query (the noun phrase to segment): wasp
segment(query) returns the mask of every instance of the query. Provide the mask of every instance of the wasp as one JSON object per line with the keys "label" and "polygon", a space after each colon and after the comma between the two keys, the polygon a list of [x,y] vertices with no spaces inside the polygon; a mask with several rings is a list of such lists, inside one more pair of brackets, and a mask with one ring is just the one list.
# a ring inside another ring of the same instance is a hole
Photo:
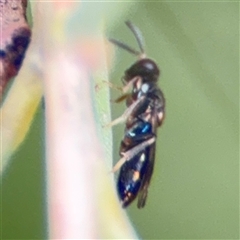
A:
{"label": "wasp", "polygon": [[132,22],[126,20],[126,24],[133,34],[138,44],[140,51],[138,51],[124,43],[115,39],[109,39],[110,42],[134,55],[138,56],[138,60],[126,70],[122,79],[123,83],[123,87],[121,87],[123,94],[114,101],[119,102],[126,100],[126,104],[127,108],[122,115],[107,125],[112,126],[124,122],[126,123],[123,140],[121,142],[119,153],[121,158],[113,168],[112,172],[120,171],[117,182],[117,190],[123,208],[127,207],[138,195],[138,208],[143,208],[146,202],[148,190],[154,167],[156,145],[157,133],[157,128],[162,125],[165,115],[165,99],[163,93],[157,84],[160,75],[160,71],[156,63],[151,59],[146,57],[143,45],[143,39],[139,30]]}

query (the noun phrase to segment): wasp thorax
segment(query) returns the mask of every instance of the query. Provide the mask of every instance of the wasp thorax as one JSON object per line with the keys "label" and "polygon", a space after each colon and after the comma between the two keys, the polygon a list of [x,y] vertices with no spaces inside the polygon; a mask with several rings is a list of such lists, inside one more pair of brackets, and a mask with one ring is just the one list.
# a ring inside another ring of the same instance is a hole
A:
{"label": "wasp thorax", "polygon": [[142,78],[143,82],[148,82],[157,81],[160,73],[160,71],[156,64],[153,60],[144,58],[146,59],[142,59],[133,64],[130,68],[125,71],[125,80],[128,81],[129,81],[135,77],[138,76]]}

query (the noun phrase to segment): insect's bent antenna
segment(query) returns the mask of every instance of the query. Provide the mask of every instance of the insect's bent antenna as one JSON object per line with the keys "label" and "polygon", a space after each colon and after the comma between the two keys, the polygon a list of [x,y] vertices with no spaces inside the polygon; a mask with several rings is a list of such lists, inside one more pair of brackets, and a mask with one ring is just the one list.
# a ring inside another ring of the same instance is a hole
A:
{"label": "insect's bent antenna", "polygon": [[109,40],[108,38],[108,40],[119,47],[120,47],[133,54],[139,56],[141,53],[138,51],[137,51],[124,43],[121,42],[115,39],[110,38]]}
{"label": "insect's bent antenna", "polygon": [[142,35],[140,31],[132,22],[128,21],[125,22],[128,27],[134,35],[135,38],[138,44],[140,51],[138,51],[124,43],[118,40],[110,38],[109,41],[127,51],[135,55],[142,57],[146,56],[145,55],[144,53],[145,53],[143,45],[143,39]]}
{"label": "insect's bent antenna", "polygon": [[134,35],[142,54],[145,53],[143,45],[144,45],[143,41],[144,43],[143,38],[141,32],[131,21],[126,21],[125,24],[127,25]]}

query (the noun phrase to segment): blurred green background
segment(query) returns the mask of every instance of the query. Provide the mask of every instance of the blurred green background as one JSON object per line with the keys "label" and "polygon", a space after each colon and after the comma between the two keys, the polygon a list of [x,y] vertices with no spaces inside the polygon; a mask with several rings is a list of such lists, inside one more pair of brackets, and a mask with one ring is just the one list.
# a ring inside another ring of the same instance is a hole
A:
{"label": "blurred green background", "polygon": [[[157,150],[155,170],[150,188],[146,207],[142,210],[138,210],[134,202],[128,210],[132,222],[142,239],[239,239],[239,83],[239,3],[235,2],[143,2],[130,5],[125,12],[107,27],[107,36],[122,40],[132,46],[136,46],[133,36],[124,24],[124,20],[131,20],[140,28],[145,39],[146,51],[148,56],[156,60],[162,70],[159,85],[165,93],[167,114],[164,124],[158,132]],[[4,176],[2,183],[2,239],[44,239],[46,230],[44,198],[45,181],[44,176],[44,118],[41,106],[25,142],[15,154]],[[110,79],[119,86],[125,69],[135,61],[135,57],[122,50],[117,49],[115,63],[111,70]],[[123,133],[123,126],[115,126],[114,131],[114,161],[119,160],[118,149]],[[119,116],[125,109],[125,104],[120,104],[113,108],[112,118]],[[116,98],[119,94],[112,90],[112,98]]]}

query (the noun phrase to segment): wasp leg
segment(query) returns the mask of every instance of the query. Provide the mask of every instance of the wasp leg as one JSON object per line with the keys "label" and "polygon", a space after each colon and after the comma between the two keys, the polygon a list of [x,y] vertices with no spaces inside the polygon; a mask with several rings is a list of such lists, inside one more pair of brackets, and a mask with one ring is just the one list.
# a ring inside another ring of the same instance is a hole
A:
{"label": "wasp leg", "polygon": [[115,90],[121,91],[122,93],[122,90],[123,92],[122,87],[117,86],[114,84],[108,81],[103,80],[103,82],[109,86],[111,88]]}
{"label": "wasp leg", "polygon": [[[122,95],[116,99],[112,100],[114,99],[109,100],[114,103],[118,103],[123,101],[131,95],[130,93],[127,93]],[[116,85],[108,81],[104,81],[106,80],[102,81],[109,86],[111,88],[115,90],[123,92],[123,87],[116,86]]]}
{"label": "wasp leg", "polygon": [[114,100],[113,101],[113,102],[118,103],[123,101],[129,97],[130,96],[132,95],[129,93],[127,93],[122,95],[121,96]]}
{"label": "wasp leg", "polygon": [[135,77],[126,83],[123,84],[126,84],[122,87],[117,86],[114,84],[108,81],[104,81],[106,80],[102,81],[107,84],[110,88],[120,91],[123,93],[127,93],[131,88],[136,81],[141,80],[141,78],[139,77]]}
{"label": "wasp leg", "polygon": [[142,82],[142,78],[138,76],[136,77],[135,77],[126,83],[122,88],[122,92],[125,93],[129,91],[129,89],[131,89],[132,88],[134,83],[138,81],[140,81],[140,85]]}
{"label": "wasp leg", "polygon": [[127,151],[123,153],[120,153],[124,156],[116,163],[111,172],[113,173],[120,169],[121,167],[125,162],[130,160],[135,156],[142,151],[147,147],[151,145],[156,141],[156,137],[155,136],[141,143]]}
{"label": "wasp leg", "polygon": [[129,93],[127,93],[136,81],[141,81],[143,80],[139,77],[136,77],[132,79],[128,82],[123,84],[126,84],[122,87],[117,86],[112,83],[108,81],[102,81],[105,83],[111,88],[122,92],[124,94],[122,95],[116,99],[115,100],[111,100],[111,102],[113,102],[118,103],[123,101],[128,98],[131,94]]}
{"label": "wasp leg", "polygon": [[136,106],[140,104],[141,102],[145,97],[146,96],[141,96],[141,97],[131,104],[125,111],[122,115],[111,122],[104,126],[106,128],[113,127],[115,125],[125,122],[127,119],[129,117],[136,107]]}

